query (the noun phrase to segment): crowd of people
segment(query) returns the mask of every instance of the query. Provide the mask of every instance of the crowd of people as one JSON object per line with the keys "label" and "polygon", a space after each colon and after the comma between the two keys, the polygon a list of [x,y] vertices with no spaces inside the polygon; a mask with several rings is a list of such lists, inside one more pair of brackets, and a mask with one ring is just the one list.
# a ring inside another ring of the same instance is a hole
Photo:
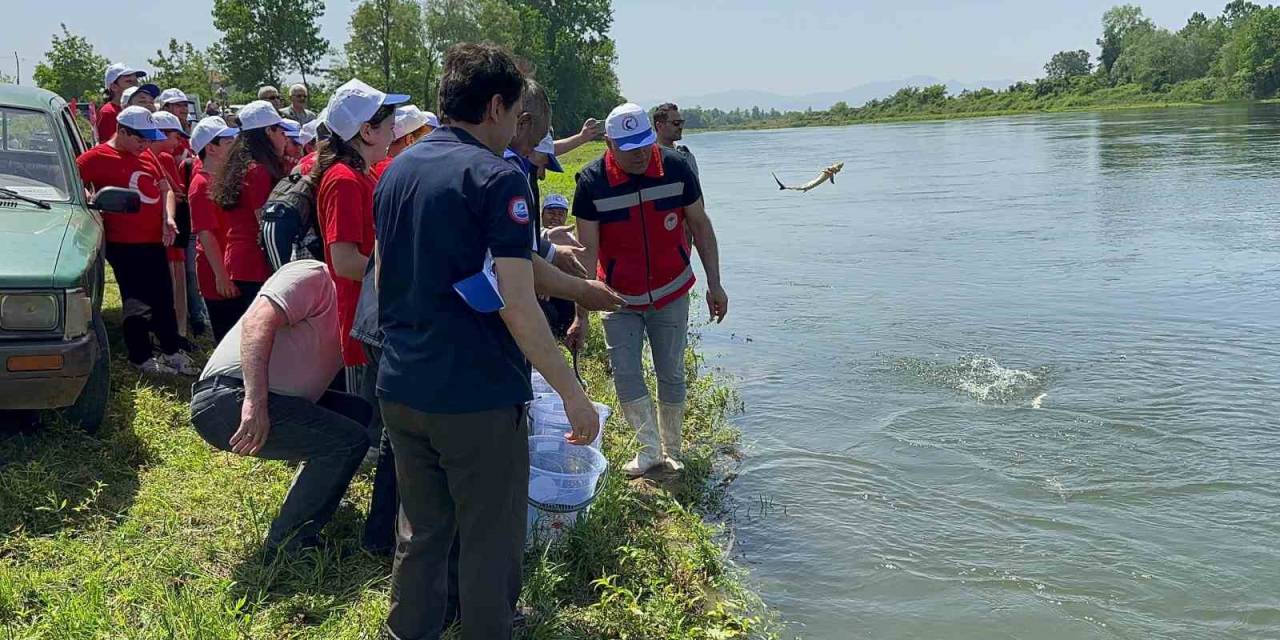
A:
{"label": "crowd of people", "polygon": [[[706,273],[708,311],[719,322],[729,309],[721,282],[716,237],[704,207],[696,162],[680,141],[684,124],[675,105],[661,105],[652,116],[629,102],[559,141],[550,132],[552,108],[546,88],[525,74],[510,53],[491,45],[459,44],[445,55],[439,90],[439,117],[353,78],[337,89],[319,114],[311,112],[305,85],[290,87],[288,107],[274,86],[232,115],[208,114],[194,122],[195,106],[180,89],[146,84],[144,71],[114,63],[104,73],[105,104],[94,123],[99,143],[76,160],[88,190],[122,186],[140,192],[140,212],[104,215],[106,254],[121,292],[128,361],[144,373],[195,376],[190,407],[193,426],[211,446],[235,454],[298,462],[297,474],[263,543],[269,554],[288,553],[315,546],[363,460],[376,456],[374,488],[361,546],[373,554],[394,554],[390,613],[383,632],[391,638],[435,638],[457,621],[464,638],[509,638],[520,592],[529,470],[527,440],[532,364],[561,397],[572,428],[568,442],[585,446],[599,433],[599,416],[556,342],[576,351],[586,342],[590,314],[600,311],[622,414],[638,436],[640,451],[623,469],[632,478],[660,469],[679,472],[685,395],[684,359],[695,248]],[[572,202],[562,194],[539,195],[539,179],[562,169],[556,157],[603,136],[608,150],[580,172]],[[216,345],[202,370],[195,366],[190,338],[211,330]],[[648,394],[641,368],[646,335],[658,378],[657,404]]]}

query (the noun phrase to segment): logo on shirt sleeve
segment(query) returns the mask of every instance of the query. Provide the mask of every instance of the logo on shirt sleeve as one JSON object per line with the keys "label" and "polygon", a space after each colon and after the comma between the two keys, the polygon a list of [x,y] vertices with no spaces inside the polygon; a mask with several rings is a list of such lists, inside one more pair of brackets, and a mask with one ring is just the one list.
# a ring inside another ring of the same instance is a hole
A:
{"label": "logo on shirt sleeve", "polygon": [[514,221],[520,224],[528,224],[530,220],[530,214],[528,202],[523,196],[518,196],[511,199],[508,206],[508,215]]}

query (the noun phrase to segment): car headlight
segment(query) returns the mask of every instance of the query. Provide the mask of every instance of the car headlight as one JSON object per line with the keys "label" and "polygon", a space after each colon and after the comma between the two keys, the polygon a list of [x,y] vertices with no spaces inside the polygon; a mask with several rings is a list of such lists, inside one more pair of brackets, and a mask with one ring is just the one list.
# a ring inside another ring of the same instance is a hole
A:
{"label": "car headlight", "polygon": [[50,331],[56,329],[59,323],[59,297],[54,294],[25,294],[9,294],[0,296],[0,329],[16,331]]}
{"label": "car headlight", "polygon": [[93,304],[91,295],[83,289],[66,290],[66,308],[64,332],[64,337],[68,340],[75,339],[85,335],[90,331],[92,326]]}

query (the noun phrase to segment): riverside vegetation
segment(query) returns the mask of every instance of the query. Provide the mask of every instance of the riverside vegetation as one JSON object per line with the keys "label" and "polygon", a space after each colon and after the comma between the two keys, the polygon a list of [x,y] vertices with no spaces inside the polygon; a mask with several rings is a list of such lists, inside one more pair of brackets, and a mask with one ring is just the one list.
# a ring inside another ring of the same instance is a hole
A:
{"label": "riverside vegetation", "polygon": [[[359,532],[369,499],[372,470],[362,469],[327,532],[322,550],[264,564],[258,545],[292,478],[290,465],[219,453],[202,441],[188,422],[189,380],[141,378],[124,363],[119,335],[120,305],[112,284],[105,312],[113,335],[113,395],[108,422],[96,438],[51,418],[35,430],[0,434],[0,638],[53,640],[183,638],[343,639],[374,638],[387,612],[390,562],[358,551]],[[686,475],[667,491],[629,483],[613,472],[589,517],[555,544],[535,546],[526,556],[524,602],[532,611],[523,639],[613,638],[698,640],[773,637],[772,624],[717,542],[723,528],[705,517],[727,509],[714,467],[736,451],[737,434],[725,418],[739,404],[731,390],[705,371],[694,347],[685,355],[690,384]],[[581,363],[593,398],[617,406],[598,322]],[[612,417],[606,430],[605,450],[615,470],[634,453],[635,439],[620,418]],[[570,195],[573,172],[603,149],[597,142],[564,157],[567,172],[550,188]]]}
{"label": "riverside vegetation", "polygon": [[1031,82],[1019,82],[1003,90],[983,89],[950,95],[945,85],[903,88],[891,96],[854,108],[840,101],[826,110],[782,112],[753,108],[727,111],[689,106],[681,110],[690,128],[747,129],[842,125],[868,122],[957,118],[1058,111],[1169,106],[1273,99],[1280,88],[1280,7],[1259,5],[1242,0],[1233,0],[1215,19],[1197,11],[1177,32],[1157,26],[1136,5],[1117,5],[1102,16],[1103,33],[1097,43],[1102,53],[1096,63],[1086,49],[1055,53],[1045,66],[1045,76]]}

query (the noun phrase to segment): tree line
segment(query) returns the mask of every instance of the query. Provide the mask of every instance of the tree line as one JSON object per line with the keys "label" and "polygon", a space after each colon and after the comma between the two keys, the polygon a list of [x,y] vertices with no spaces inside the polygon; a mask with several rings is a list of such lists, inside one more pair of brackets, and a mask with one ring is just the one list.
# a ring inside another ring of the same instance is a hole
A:
{"label": "tree line", "polygon": [[[212,23],[222,37],[206,49],[172,39],[145,62],[127,61],[150,72],[149,82],[199,94],[204,100],[225,94],[229,103],[252,101],[259,85],[281,86],[286,76],[299,78],[310,87],[312,103],[323,104],[330,90],[354,76],[382,89],[410,94],[421,108],[434,109],[441,61],[447,48],[462,41],[491,41],[508,47],[527,64],[528,71],[549,89],[555,109],[555,126],[558,131],[576,131],[585,117],[601,117],[619,102],[615,44],[608,35],[614,19],[610,0],[362,0],[351,13],[346,43],[337,47],[320,35],[319,22],[325,11],[323,0],[214,0]],[[37,85],[69,98],[101,100],[101,74],[110,61],[96,52],[89,38],[72,32],[64,24],[33,73]]]}
{"label": "tree line", "polygon": [[944,85],[905,88],[892,95],[855,108],[841,102],[825,110],[762,113],[758,108],[733,110],[682,108],[688,126],[702,128],[770,126],[816,126],[869,120],[1045,110],[1150,103],[1201,102],[1268,99],[1280,93],[1280,7],[1233,0],[1215,18],[1196,11],[1178,31],[1159,27],[1136,5],[1115,6],[1103,15],[1098,59],[1085,49],[1063,51],[1053,55],[1044,67],[1044,76],[1031,82],[1019,82],[1004,89],[984,89],[952,95]]}

